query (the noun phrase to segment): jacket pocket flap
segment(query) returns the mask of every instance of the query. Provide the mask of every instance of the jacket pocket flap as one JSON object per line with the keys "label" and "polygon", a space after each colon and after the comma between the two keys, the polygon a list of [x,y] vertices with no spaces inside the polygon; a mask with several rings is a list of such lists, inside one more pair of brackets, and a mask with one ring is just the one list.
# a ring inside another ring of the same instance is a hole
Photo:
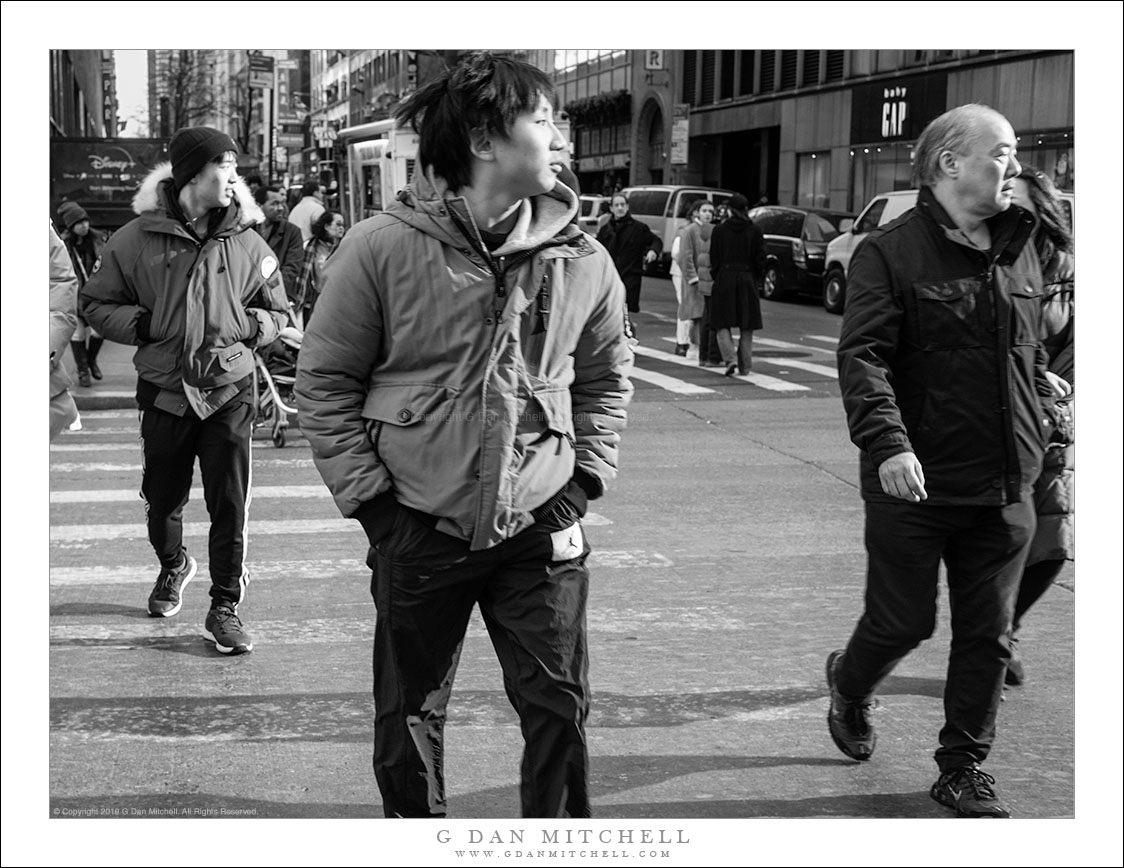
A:
{"label": "jacket pocket flap", "polygon": [[362,413],[362,417],[404,427],[427,421],[444,421],[451,413],[450,403],[457,397],[457,391],[444,385],[421,383],[417,384],[392,384],[375,386],[367,395]]}
{"label": "jacket pocket flap", "polygon": [[974,295],[978,291],[979,281],[975,277],[955,280],[916,282],[914,286],[916,297],[920,300],[938,301],[947,303],[960,300],[966,296]]}
{"label": "jacket pocket flap", "polygon": [[533,396],[543,413],[543,419],[548,429],[573,437],[572,414],[572,401],[569,389],[555,389],[543,391],[534,391]]}

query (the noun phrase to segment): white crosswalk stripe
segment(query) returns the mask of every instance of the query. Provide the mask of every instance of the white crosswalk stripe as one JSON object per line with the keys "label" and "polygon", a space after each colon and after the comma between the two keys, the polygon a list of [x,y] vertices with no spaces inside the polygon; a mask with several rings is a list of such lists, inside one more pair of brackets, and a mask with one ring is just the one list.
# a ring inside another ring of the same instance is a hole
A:
{"label": "white crosswalk stripe", "polygon": [[[728,380],[724,375],[724,371],[719,368],[701,368],[696,361],[680,356],[644,346],[638,346],[633,349],[636,354],[697,370],[709,377],[717,376],[722,380]],[[735,379],[751,383],[769,391],[789,392],[802,391],[810,391],[807,386],[783,380],[754,372],[743,375],[737,375]]]}

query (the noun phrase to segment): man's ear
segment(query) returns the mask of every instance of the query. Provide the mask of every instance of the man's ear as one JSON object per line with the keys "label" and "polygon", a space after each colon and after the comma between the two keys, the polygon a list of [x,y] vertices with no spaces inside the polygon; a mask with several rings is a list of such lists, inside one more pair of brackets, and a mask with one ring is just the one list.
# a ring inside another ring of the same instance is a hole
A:
{"label": "man's ear", "polygon": [[957,177],[959,170],[959,164],[957,156],[952,150],[945,150],[939,155],[938,162],[939,167],[950,177]]}
{"label": "man's ear", "polygon": [[471,130],[469,134],[470,142],[470,150],[474,157],[487,161],[491,161],[495,159],[494,149],[492,144],[491,137],[486,129],[478,127]]}

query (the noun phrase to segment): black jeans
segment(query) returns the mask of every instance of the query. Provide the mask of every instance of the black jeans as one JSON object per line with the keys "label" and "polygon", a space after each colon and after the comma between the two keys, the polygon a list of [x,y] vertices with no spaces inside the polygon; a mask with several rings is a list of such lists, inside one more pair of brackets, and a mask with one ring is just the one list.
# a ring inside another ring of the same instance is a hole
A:
{"label": "black jeans", "polygon": [[538,523],[492,549],[471,552],[467,542],[435,530],[429,517],[399,506],[389,531],[368,556],[377,615],[373,655],[375,714],[373,765],[386,817],[440,817],[446,814],[443,735],[447,705],[471,611],[477,603],[502,668],[505,693],[519,716],[525,744],[521,770],[521,808],[524,817],[589,817],[587,782],[588,757],[584,729],[589,700],[585,613],[589,575],[585,562],[590,550],[578,523],[554,532]]}
{"label": "black jeans", "polygon": [[868,570],[864,612],[850,640],[837,675],[837,687],[845,696],[869,696],[907,653],[933,634],[936,621],[938,570],[942,558],[947,568],[952,636],[944,698],[945,721],[935,758],[942,772],[972,761],[983,762],[990,749],[1009,655],[1008,638],[1022,569],[1035,526],[1034,506],[1030,501],[1002,507],[936,506],[905,503],[866,503],[866,539]]}
{"label": "black jeans", "polygon": [[225,603],[235,606],[243,599],[248,578],[244,563],[251,476],[251,445],[253,406],[237,397],[203,421],[189,409],[183,417],[157,409],[143,409],[141,418],[144,464],[141,492],[146,504],[148,537],[163,568],[178,565],[183,549],[182,513],[189,497],[195,462],[198,456],[205,500],[210,518],[208,553],[213,604]]}

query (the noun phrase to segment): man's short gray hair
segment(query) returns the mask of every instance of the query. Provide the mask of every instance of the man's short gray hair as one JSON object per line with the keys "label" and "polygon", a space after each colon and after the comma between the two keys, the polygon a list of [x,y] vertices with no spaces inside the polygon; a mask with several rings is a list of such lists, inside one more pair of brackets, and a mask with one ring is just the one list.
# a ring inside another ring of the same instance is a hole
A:
{"label": "man's short gray hair", "polygon": [[949,110],[929,123],[922,132],[915,147],[913,178],[916,186],[933,187],[941,176],[939,160],[944,150],[965,154],[978,135],[980,121],[992,117],[1003,117],[997,110],[982,104],[973,103],[959,106]]}

